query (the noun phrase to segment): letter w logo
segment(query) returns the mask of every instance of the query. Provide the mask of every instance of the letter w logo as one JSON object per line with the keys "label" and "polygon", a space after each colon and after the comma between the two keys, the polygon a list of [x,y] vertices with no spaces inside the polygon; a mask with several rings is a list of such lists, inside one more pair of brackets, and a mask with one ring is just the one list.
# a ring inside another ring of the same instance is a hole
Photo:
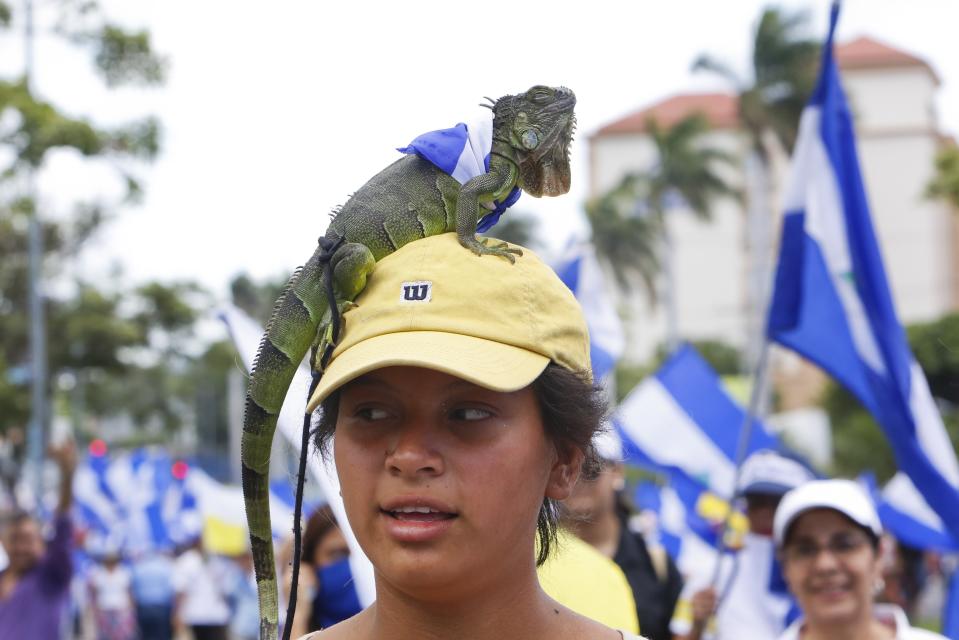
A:
{"label": "letter w logo", "polygon": [[402,303],[415,303],[428,302],[431,300],[432,288],[432,281],[419,281],[417,282],[406,282],[402,283],[400,301]]}

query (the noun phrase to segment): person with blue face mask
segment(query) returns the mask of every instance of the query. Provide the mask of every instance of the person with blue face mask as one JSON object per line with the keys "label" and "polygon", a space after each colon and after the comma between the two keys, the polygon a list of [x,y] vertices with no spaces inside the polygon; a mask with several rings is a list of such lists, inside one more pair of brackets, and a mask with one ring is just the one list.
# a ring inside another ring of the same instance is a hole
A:
{"label": "person with blue face mask", "polygon": [[304,531],[301,561],[304,565],[300,573],[297,608],[292,629],[292,637],[329,627],[358,613],[362,608],[355,590],[349,564],[349,547],[337,524],[331,508],[327,505],[316,510],[309,518]]}

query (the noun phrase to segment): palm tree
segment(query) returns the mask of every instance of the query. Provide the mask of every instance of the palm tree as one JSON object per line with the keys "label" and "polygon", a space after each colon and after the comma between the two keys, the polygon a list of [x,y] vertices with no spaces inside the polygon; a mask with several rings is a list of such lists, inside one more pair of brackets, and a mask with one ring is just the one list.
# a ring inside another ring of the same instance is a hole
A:
{"label": "palm tree", "polygon": [[651,301],[655,301],[655,282],[660,269],[659,248],[660,220],[650,215],[643,192],[645,185],[643,174],[627,174],[609,191],[588,201],[585,208],[588,223],[591,230],[591,238],[598,258],[609,268],[622,290],[633,290],[637,283],[642,283],[644,290]]}
{"label": "palm tree", "polygon": [[658,297],[665,297],[669,323],[668,346],[672,349],[678,344],[675,284],[672,271],[672,250],[665,216],[670,209],[687,208],[702,220],[710,220],[712,201],[719,196],[737,194],[718,172],[719,165],[733,163],[733,158],[726,152],[700,144],[700,137],[709,130],[708,122],[700,115],[694,114],[685,118],[668,129],[662,128],[654,119],[647,122],[646,129],[656,148],[658,163],[648,171],[626,175],[615,188],[587,205],[587,216],[592,228],[593,242],[599,256],[615,274],[620,284],[629,287],[639,278],[653,301],[657,298],[655,284],[656,275],[662,271],[665,276],[665,284]]}
{"label": "palm tree", "polygon": [[752,62],[752,78],[748,80],[742,78],[725,63],[707,54],[701,54],[693,64],[693,69],[713,72],[728,80],[739,96],[739,116],[742,124],[749,134],[755,150],[766,163],[770,157],[770,132],[786,152],[791,152],[798,132],[799,118],[815,82],[820,43],[803,35],[808,25],[808,16],[805,12],[787,13],[778,8],[765,8],[761,16],[754,36]]}
{"label": "palm tree", "polygon": [[711,71],[726,79],[734,87],[739,99],[739,120],[749,136],[751,152],[746,159],[747,178],[748,228],[752,248],[751,334],[756,336],[750,348],[750,360],[756,360],[761,349],[763,316],[765,312],[767,276],[772,269],[772,223],[777,190],[774,183],[773,162],[792,151],[798,132],[800,116],[815,82],[820,43],[805,36],[808,18],[805,12],[787,13],[777,8],[765,8],[760,17],[753,42],[752,79],[742,79],[726,64],[706,54],[700,55],[693,65],[693,69]]}

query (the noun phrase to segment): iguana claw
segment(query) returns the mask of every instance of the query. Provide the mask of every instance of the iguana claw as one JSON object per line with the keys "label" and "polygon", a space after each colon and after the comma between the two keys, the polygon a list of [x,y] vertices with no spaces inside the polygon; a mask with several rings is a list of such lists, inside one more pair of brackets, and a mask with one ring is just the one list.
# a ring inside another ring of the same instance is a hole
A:
{"label": "iguana claw", "polygon": [[489,238],[482,238],[480,239],[474,239],[473,242],[468,242],[465,246],[478,256],[489,255],[499,256],[508,259],[511,263],[515,263],[515,255],[523,255],[523,251],[516,247],[512,247],[506,242],[500,242],[493,246],[488,246]]}

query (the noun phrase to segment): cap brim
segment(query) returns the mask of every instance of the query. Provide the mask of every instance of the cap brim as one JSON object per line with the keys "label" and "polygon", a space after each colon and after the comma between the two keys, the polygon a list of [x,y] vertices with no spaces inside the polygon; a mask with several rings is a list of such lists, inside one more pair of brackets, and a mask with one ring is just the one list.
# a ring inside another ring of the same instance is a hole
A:
{"label": "cap brim", "polygon": [[765,481],[759,481],[750,484],[744,487],[737,492],[739,496],[757,495],[772,496],[782,496],[795,487],[780,483]]}
{"label": "cap brim", "polygon": [[433,331],[409,331],[379,335],[360,342],[336,356],[324,372],[307,406],[307,411],[312,412],[331,393],[348,382],[371,371],[390,366],[406,366],[421,367],[446,373],[492,390],[506,392],[519,390],[531,384],[542,372],[550,361],[546,356],[511,345],[466,335]]}

